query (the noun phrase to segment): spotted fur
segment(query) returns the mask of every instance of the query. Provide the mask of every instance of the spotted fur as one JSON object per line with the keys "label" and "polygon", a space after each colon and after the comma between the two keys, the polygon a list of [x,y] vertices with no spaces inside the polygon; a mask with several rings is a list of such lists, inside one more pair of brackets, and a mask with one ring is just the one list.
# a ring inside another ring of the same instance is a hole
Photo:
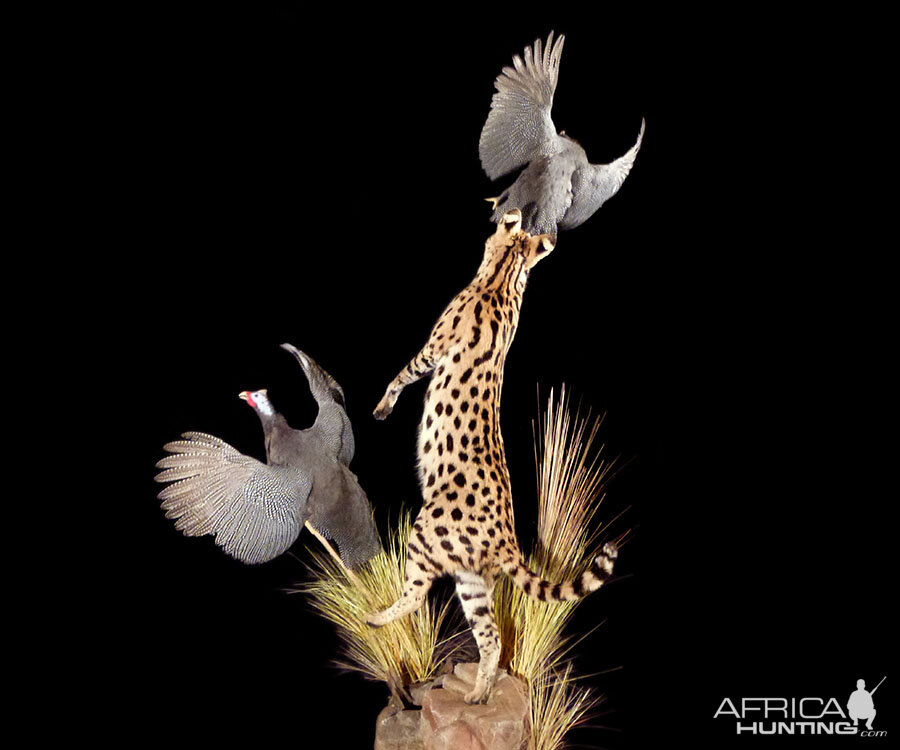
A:
{"label": "spotted fur", "polygon": [[464,697],[468,703],[486,702],[495,678],[500,654],[500,641],[494,618],[493,590],[498,574],[506,573],[528,594],[542,601],[572,600],[600,587],[611,575],[617,549],[609,544],[587,572],[571,582],[549,583],[527,568],[515,535],[510,483],[500,426],[500,399],[506,355],[517,327],[524,289],[530,269],[552,251],[556,240],[547,235],[532,236],[521,230],[521,213],[517,209],[504,215],[495,232],[486,242],[483,260],[474,280],[454,298],[435,325],[425,346],[390,384],[373,415],[382,420],[389,414],[404,387],[431,373],[418,440],[419,472],[424,503],[410,534],[403,592],[393,605],[366,618],[370,626],[382,626],[419,608],[435,578],[453,574],[459,599],[482,656],[474,689]]}

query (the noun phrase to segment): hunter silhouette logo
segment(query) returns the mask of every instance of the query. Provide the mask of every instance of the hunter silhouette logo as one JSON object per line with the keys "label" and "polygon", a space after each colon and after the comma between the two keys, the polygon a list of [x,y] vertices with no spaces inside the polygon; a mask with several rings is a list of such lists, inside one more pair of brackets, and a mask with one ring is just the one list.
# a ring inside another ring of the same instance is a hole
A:
{"label": "hunter silhouette logo", "polygon": [[886,675],[871,692],[865,691],[865,680],[861,679],[857,680],[857,690],[852,693],[848,701],[847,706],[849,717],[854,720],[854,725],[858,725],[860,719],[866,720],[866,729],[873,730],[872,722],[876,715],[874,704],[872,697],[877,689],[886,678]]}
{"label": "hunter silhouette logo", "polygon": [[[865,680],[857,679],[857,688],[850,696],[846,704],[846,714],[839,699],[818,697],[756,697],[735,699],[724,698],[714,715],[714,719],[733,717],[737,734],[768,735],[852,735],[863,737],[875,737],[886,736],[887,732],[873,729],[873,721],[876,715],[873,698],[876,691],[885,680],[886,676],[870,692],[865,689]],[[865,727],[859,727],[860,720],[865,721]]]}

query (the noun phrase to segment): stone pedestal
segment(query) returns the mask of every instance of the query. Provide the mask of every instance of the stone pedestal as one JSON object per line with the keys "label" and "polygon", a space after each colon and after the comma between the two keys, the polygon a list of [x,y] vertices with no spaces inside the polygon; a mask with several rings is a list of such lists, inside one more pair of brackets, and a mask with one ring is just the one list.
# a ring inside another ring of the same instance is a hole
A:
{"label": "stone pedestal", "polygon": [[456,664],[453,672],[410,690],[414,700],[422,705],[420,710],[405,710],[391,703],[382,711],[377,720],[375,750],[519,750],[524,746],[529,730],[529,707],[528,692],[524,683],[501,670],[488,703],[481,705],[469,705],[464,702],[463,696],[473,686],[478,663]]}

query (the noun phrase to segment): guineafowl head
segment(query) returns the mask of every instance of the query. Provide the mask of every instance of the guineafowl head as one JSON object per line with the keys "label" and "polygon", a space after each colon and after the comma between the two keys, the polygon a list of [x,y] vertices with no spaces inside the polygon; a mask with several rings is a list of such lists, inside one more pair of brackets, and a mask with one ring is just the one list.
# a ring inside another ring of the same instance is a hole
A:
{"label": "guineafowl head", "polygon": [[237,396],[245,401],[256,411],[261,414],[269,416],[274,415],[274,409],[268,398],[266,389],[261,389],[256,391],[243,391]]}

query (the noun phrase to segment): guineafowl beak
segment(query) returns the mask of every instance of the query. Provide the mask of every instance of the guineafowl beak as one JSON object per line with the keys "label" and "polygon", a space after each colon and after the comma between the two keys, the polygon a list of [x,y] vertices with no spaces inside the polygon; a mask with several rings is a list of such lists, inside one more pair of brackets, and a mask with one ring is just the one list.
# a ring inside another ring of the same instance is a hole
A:
{"label": "guineafowl beak", "polygon": [[238,394],[238,398],[239,398],[245,401],[250,401],[250,395],[248,391],[243,391]]}

